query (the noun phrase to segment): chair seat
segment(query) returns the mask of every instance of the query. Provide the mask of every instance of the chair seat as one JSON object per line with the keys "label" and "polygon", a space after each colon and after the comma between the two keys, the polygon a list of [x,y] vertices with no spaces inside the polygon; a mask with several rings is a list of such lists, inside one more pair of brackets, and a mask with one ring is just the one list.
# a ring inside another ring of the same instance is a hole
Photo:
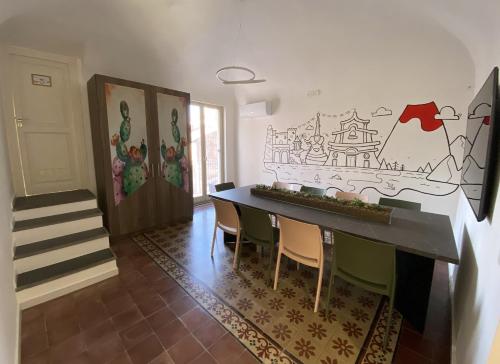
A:
{"label": "chair seat", "polygon": [[350,283],[355,285],[361,287],[378,294],[386,295],[389,288],[386,284],[380,284],[364,280],[351,274],[348,272],[339,268],[337,274]]}
{"label": "chair seat", "polygon": [[220,223],[217,223],[218,227],[225,232],[232,235],[237,235],[237,229],[230,227],[224,225]]}

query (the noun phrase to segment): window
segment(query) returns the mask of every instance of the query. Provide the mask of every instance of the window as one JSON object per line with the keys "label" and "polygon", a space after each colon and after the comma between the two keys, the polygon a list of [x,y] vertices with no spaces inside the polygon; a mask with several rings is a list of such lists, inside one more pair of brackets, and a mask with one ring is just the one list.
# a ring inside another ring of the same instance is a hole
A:
{"label": "window", "polygon": [[195,203],[204,201],[208,199],[208,194],[213,191],[213,186],[223,181],[224,177],[223,128],[223,123],[224,111],[223,107],[196,102],[192,102],[190,106],[191,140],[191,150],[193,174],[193,195]]}

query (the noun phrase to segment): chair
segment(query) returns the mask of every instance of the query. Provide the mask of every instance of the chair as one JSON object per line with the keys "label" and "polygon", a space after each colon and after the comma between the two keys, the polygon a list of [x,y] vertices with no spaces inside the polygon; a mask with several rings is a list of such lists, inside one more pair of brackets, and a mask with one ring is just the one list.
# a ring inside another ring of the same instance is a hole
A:
{"label": "chair", "polygon": [[320,196],[324,196],[325,194],[325,190],[320,188],[307,186],[303,185],[300,189],[300,192],[307,193],[311,195]]}
{"label": "chair", "polygon": [[281,255],[283,255],[305,265],[319,269],[318,281],[314,311],[317,312],[319,303],[323,271],[323,249],[322,238],[320,228],[316,225],[307,224],[280,216],[278,216],[279,226],[280,226],[279,247],[276,266],[274,284],[274,290],[278,289],[277,288],[281,258]]}
{"label": "chair", "polygon": [[379,205],[387,206],[392,207],[407,209],[415,211],[420,211],[421,209],[421,204],[404,200],[387,198],[380,198],[379,201]]}
{"label": "chair", "polygon": [[361,200],[363,202],[368,203],[369,201],[367,196],[365,195],[360,194],[351,192],[347,192],[337,191],[335,195],[335,198],[344,200],[351,201],[357,199]]}
{"label": "chair", "polygon": [[[272,280],[272,274],[271,267],[273,262],[275,245],[279,239],[279,229],[273,227],[271,221],[269,214],[265,211],[245,206],[239,205],[240,213],[241,239],[249,241],[259,246],[263,247],[268,246],[270,249],[269,265],[268,270],[269,276]],[[240,257],[240,249],[238,249],[238,255],[235,254],[235,263],[236,269],[239,269]]]}
{"label": "chair", "polygon": [[211,247],[211,257],[213,257],[214,248],[216,239],[217,228],[219,228],[225,232],[232,235],[236,235],[236,245],[235,256],[237,256],[240,245],[240,234],[241,230],[237,211],[234,205],[230,202],[225,201],[218,199],[212,199],[215,209],[216,217],[215,215],[215,220],[213,237]]}
{"label": "chair", "polygon": [[233,189],[235,188],[235,184],[232,182],[225,182],[223,183],[222,183],[214,185],[215,191],[218,192],[224,191],[226,190]]}
{"label": "chair", "polygon": [[389,298],[389,307],[386,330],[382,349],[386,349],[392,316],[396,284],[396,251],[395,246],[383,243],[379,243],[338,231],[334,231],[333,261],[327,296],[327,304],[329,304],[332,285],[334,280],[334,276],[338,276],[350,283],[372,292],[388,296]]}
{"label": "chair", "polygon": [[289,190],[293,190],[293,188],[291,184],[277,181],[275,181],[274,183],[273,181],[272,188],[275,189],[280,189]]}

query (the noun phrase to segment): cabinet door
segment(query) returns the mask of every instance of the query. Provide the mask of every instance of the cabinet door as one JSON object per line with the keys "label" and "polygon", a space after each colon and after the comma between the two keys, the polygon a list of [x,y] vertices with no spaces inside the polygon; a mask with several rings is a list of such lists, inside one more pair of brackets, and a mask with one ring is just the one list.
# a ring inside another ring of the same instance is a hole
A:
{"label": "cabinet door", "polygon": [[108,167],[107,173],[112,183],[107,185],[108,205],[110,211],[109,218],[109,227],[112,234],[124,234],[149,228],[155,225],[156,221],[155,183],[151,166],[151,151],[155,149],[151,144],[152,138],[151,121],[152,115],[150,102],[148,100],[148,87],[123,80],[103,81],[107,126],[107,141],[109,154],[101,156],[109,162],[103,165]]}
{"label": "cabinet door", "polygon": [[157,112],[158,144],[159,148],[155,151],[157,159],[156,193],[158,222],[161,226],[181,221],[191,220],[193,212],[191,156],[189,151],[190,139],[189,116],[189,106],[190,98],[188,94],[161,88],[156,88],[153,100],[156,105]]}

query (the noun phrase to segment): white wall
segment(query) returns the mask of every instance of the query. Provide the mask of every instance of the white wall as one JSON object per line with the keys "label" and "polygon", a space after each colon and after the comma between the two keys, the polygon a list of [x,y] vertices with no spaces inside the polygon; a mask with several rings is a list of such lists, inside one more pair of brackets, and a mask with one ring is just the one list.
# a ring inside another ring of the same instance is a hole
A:
{"label": "white wall", "polygon": [[12,187],[10,176],[10,170],[3,123],[3,115],[0,104],[0,293],[0,363],[14,363],[18,353],[18,315],[16,298],[14,288],[14,281],[13,255],[11,233],[12,212],[11,205],[14,193]]}

